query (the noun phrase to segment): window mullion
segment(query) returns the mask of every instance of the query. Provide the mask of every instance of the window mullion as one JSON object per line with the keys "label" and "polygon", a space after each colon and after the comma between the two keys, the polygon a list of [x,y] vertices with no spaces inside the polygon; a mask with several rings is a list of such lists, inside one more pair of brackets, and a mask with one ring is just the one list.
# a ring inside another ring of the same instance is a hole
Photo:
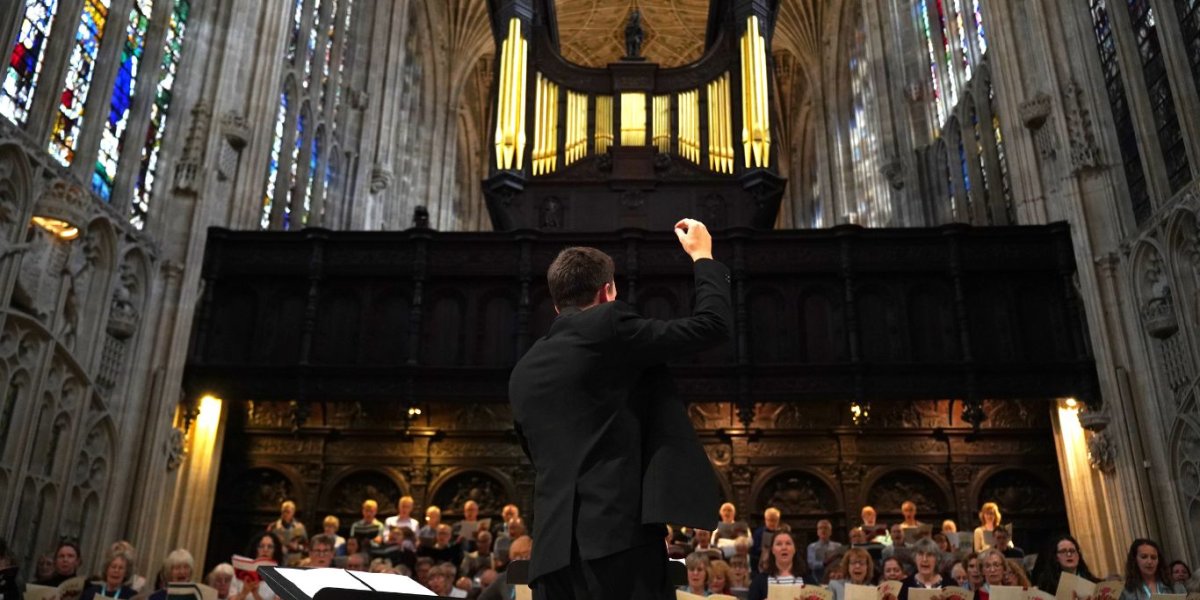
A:
{"label": "window mullion", "polygon": [[[1187,47],[1184,41],[1180,19],[1185,15],[1178,15],[1174,0],[1150,0],[1151,7],[1159,17],[1157,23],[1159,41],[1161,45],[1166,73],[1175,102],[1177,114],[1183,134],[1183,140],[1187,151],[1193,179],[1200,175],[1200,91],[1200,73],[1193,73]],[[1200,18],[1199,14],[1194,18]]]}

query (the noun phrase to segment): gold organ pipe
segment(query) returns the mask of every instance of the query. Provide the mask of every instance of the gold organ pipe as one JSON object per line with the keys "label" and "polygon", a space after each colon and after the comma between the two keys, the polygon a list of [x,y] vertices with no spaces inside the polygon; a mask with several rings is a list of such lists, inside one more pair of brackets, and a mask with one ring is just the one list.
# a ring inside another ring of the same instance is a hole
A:
{"label": "gold organ pipe", "polygon": [[699,90],[691,90],[679,93],[679,106],[678,121],[680,153],[683,157],[696,163],[700,162],[699,111]]}
{"label": "gold organ pipe", "polygon": [[613,130],[613,96],[597,96],[596,101],[596,111],[595,134],[596,146],[595,150],[597,154],[605,153],[613,143],[614,139]]}
{"label": "gold organ pipe", "polygon": [[660,153],[668,153],[670,150],[670,95],[660,95],[653,98],[654,105],[654,135],[653,142]]}
{"label": "gold organ pipe", "polygon": [[646,117],[645,94],[640,92],[622,92],[621,97],[621,146],[640,146],[646,144]]}
{"label": "gold organ pipe", "polygon": [[730,76],[728,72],[707,84],[708,96],[709,148],[709,165],[710,169],[717,172],[729,174],[733,173],[734,159],[732,141],[732,120],[730,90]]}
{"label": "gold organ pipe", "polygon": [[565,165],[569,165],[585,156],[587,152],[587,95],[572,91],[567,91],[567,117],[565,149]]}
{"label": "gold organ pipe", "polygon": [[557,167],[558,85],[538,73],[536,81],[535,127],[533,157],[533,172],[534,176],[552,173]]}
{"label": "gold organ pipe", "polygon": [[758,167],[764,168],[769,167],[771,138],[770,133],[770,124],[765,40],[761,33],[758,17],[751,14],[747,20],[747,29],[741,40],[742,96],[743,123],[742,138],[745,164],[747,168]]}
{"label": "gold organ pipe", "polygon": [[524,148],[526,141],[525,125],[526,69],[528,50],[528,42],[522,37],[519,18],[510,19],[508,34],[501,47],[499,87],[497,97],[497,121],[494,141],[497,169],[522,169]]}

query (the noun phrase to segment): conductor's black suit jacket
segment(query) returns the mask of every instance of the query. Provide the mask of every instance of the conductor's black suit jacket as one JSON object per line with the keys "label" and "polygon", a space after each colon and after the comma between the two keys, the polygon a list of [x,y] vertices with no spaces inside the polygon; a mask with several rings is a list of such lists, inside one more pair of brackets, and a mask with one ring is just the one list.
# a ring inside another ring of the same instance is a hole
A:
{"label": "conductor's black suit jacket", "polygon": [[563,310],[546,336],[538,340],[516,365],[508,382],[516,429],[536,471],[534,546],[530,568],[530,581],[570,565],[572,535],[583,560],[603,557],[643,544],[661,542],[665,532],[659,524],[666,522],[703,527],[711,523],[718,502],[713,471],[680,402],[675,396],[664,363],[671,358],[707,349],[728,340],[732,317],[728,268],[714,260],[701,260],[694,263],[695,293],[692,316],[668,321],[641,318],[632,307],[620,301],[601,304],[584,310]]}

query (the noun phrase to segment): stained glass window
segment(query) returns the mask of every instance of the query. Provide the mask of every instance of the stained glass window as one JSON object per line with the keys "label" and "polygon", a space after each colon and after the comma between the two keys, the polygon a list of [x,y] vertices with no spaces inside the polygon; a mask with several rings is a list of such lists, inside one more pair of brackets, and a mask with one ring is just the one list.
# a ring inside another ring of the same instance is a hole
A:
{"label": "stained glass window", "polygon": [[264,195],[260,225],[264,230],[269,227],[277,180],[281,150],[287,112],[289,104],[289,95],[286,91],[280,94],[280,105],[274,130],[274,136],[268,168],[267,187]]}
{"label": "stained glass window", "polygon": [[960,58],[963,71],[963,81],[969,81],[972,77],[972,68],[971,63],[970,50],[962,7],[962,0],[953,0]]}
{"label": "stained glass window", "polygon": [[947,28],[947,20],[943,4],[944,0],[934,0],[938,18],[942,48],[941,57],[946,67],[947,79],[946,88],[947,92],[946,103],[947,107],[953,107],[957,104],[958,92],[956,78],[953,71],[953,61],[951,45],[951,37]]}
{"label": "stained glass window", "polygon": [[79,134],[84,116],[84,109],[93,76],[96,57],[103,37],[108,16],[109,0],[86,0],[68,65],[65,86],[62,92],[49,144],[49,153],[61,163],[67,166],[73,160]]}
{"label": "stained glass window", "polygon": [[858,23],[849,51],[849,64],[851,95],[849,133],[852,163],[858,198],[857,212],[860,224],[871,226],[885,226],[890,216],[885,198],[877,197],[878,168],[877,164],[878,148],[878,139],[873,129],[875,100],[866,50],[867,34],[865,20],[860,13],[856,18]]}
{"label": "stained glass window", "polygon": [[304,0],[295,0],[292,12],[293,19],[292,26],[286,57],[288,62],[292,62],[296,55],[300,40],[301,25],[303,14],[303,4]]}
{"label": "stained glass window", "polygon": [[1122,156],[1124,169],[1135,219],[1140,223],[1150,216],[1152,209],[1137,142],[1131,113],[1123,85],[1120,63],[1108,13],[1107,0],[1090,0],[1090,10],[1107,92],[1114,119],[1115,130]]}
{"label": "stained glass window", "polygon": [[160,77],[150,111],[150,121],[145,144],[142,150],[141,161],[133,195],[130,221],[139,229],[143,227],[148,212],[158,164],[158,156],[166,125],[172,97],[172,92],[190,10],[190,0],[174,0],[165,38]]}
{"label": "stained glass window", "polygon": [[[344,81],[344,73],[347,62],[349,59],[349,44],[354,0],[347,0],[347,5],[345,21],[343,26],[342,47],[341,60],[339,64],[337,82],[335,82],[334,105],[336,107],[340,105],[342,85],[339,83]],[[334,120],[334,126],[336,130],[338,120]]]}
{"label": "stained glass window", "polygon": [[321,0],[313,0],[313,21],[309,31],[307,43],[307,50],[304,62],[304,86],[308,88],[311,78],[311,70],[317,46],[318,39],[320,31],[321,14]]}
{"label": "stained glass window", "polygon": [[[979,169],[979,191],[978,198],[982,201],[986,203],[989,196],[990,188],[985,157],[983,126],[980,122],[978,112],[972,103],[969,112],[974,143],[973,149],[975,153]],[[990,211],[985,211],[988,217],[988,225],[992,224]]]}
{"label": "stained glass window", "polygon": [[1172,192],[1177,191],[1190,181],[1190,171],[1184,142],[1168,78],[1168,73],[1160,45],[1155,16],[1148,0],[1128,0],[1129,13],[1142,65],[1144,80],[1151,104],[1151,110],[1155,120],[1161,150],[1166,164],[1169,185]]}
{"label": "stained glass window", "polygon": [[24,17],[9,59],[2,88],[0,88],[0,113],[20,126],[25,123],[41,71],[45,48],[58,6],[58,0],[26,0]]}
{"label": "stained glass window", "polygon": [[978,48],[978,52],[981,57],[986,53],[988,46],[983,20],[981,5],[981,0],[973,0],[973,10],[975,25],[975,30]]}
{"label": "stained glass window", "polygon": [[937,118],[935,130],[946,120],[946,109],[945,100],[942,96],[939,78],[939,69],[929,22],[929,13],[927,0],[918,0],[917,9],[928,54],[931,89]]}
{"label": "stained glass window", "polygon": [[304,215],[302,221],[302,225],[306,225],[308,221],[313,199],[317,196],[319,190],[317,189],[322,183],[324,177],[318,176],[318,158],[320,157],[322,141],[324,130],[318,130],[312,140],[309,161],[308,179],[304,201]]}
{"label": "stained glass window", "polygon": [[325,39],[321,73],[321,84],[319,105],[324,109],[328,98],[329,81],[337,34],[338,0],[331,0],[331,6],[325,34]]}
{"label": "stained glass window", "polygon": [[[298,165],[300,154],[303,144],[303,136],[306,125],[306,110],[302,110],[297,121],[297,125],[294,145],[291,150],[290,165],[290,170],[288,178],[290,194],[295,197],[297,188]],[[291,227],[290,220],[293,208],[292,204],[288,198],[281,198],[280,201],[284,202],[283,211],[283,229],[288,231]]]}
{"label": "stained glass window", "polygon": [[102,131],[98,157],[93,176],[92,184],[93,190],[106,201],[110,199],[113,181],[116,175],[124,133],[128,123],[133,93],[135,89],[145,42],[145,38],[153,8],[153,0],[137,0],[131,8],[125,38],[120,57],[120,66],[117,73],[110,104],[109,117]]}

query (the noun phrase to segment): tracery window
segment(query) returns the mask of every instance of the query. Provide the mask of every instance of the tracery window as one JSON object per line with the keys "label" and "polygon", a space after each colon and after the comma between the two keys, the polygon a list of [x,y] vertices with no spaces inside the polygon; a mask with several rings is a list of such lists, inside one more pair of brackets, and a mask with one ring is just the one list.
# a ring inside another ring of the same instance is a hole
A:
{"label": "tracery window", "polygon": [[25,125],[41,73],[46,46],[58,7],[58,0],[26,0],[24,15],[18,35],[10,54],[3,85],[0,89],[0,115],[8,118],[18,125]]}
{"label": "tracery window", "polygon": [[1172,192],[1176,192],[1191,179],[1187,155],[1163,56],[1154,13],[1147,0],[1128,0],[1128,8],[1142,67],[1144,83],[1151,102],[1151,109],[1158,133],[1159,143],[1167,168],[1168,183]]}
{"label": "tracery window", "polygon": [[294,229],[321,222],[333,181],[337,178],[336,165],[341,164],[331,153],[342,134],[339,125],[345,114],[342,93],[349,59],[355,0],[295,0],[292,6],[291,29],[284,57],[285,66],[271,152],[267,166],[259,225],[265,229]]}
{"label": "tracery window", "polygon": [[[161,145],[170,110],[192,0],[84,0],[62,3],[58,0],[24,0],[20,28],[13,43],[0,96],[0,114],[20,126],[39,131],[33,122],[51,125],[45,142],[48,153],[65,166],[84,160],[94,193],[104,201],[114,201],[114,194],[120,192],[118,207],[129,212],[130,223],[142,229],[148,214]],[[47,51],[53,47],[67,58],[60,71],[43,73]],[[134,103],[138,93],[153,94],[152,102]],[[55,20],[79,18],[77,22],[63,22],[54,30]],[[52,30],[57,35],[70,35],[70,39],[51,39]],[[51,114],[31,115],[30,110],[47,110]],[[60,11],[60,3],[73,9]],[[34,98],[50,95],[35,104]],[[129,129],[136,122],[139,130]]]}
{"label": "tracery window", "polygon": [[855,17],[858,25],[854,31],[848,50],[848,62],[850,85],[850,108],[849,121],[850,157],[856,188],[854,209],[858,223],[867,226],[887,226],[891,217],[891,210],[885,187],[880,180],[879,165],[880,144],[877,132],[878,128],[877,100],[871,78],[870,65],[868,59],[866,21],[859,10]]}

